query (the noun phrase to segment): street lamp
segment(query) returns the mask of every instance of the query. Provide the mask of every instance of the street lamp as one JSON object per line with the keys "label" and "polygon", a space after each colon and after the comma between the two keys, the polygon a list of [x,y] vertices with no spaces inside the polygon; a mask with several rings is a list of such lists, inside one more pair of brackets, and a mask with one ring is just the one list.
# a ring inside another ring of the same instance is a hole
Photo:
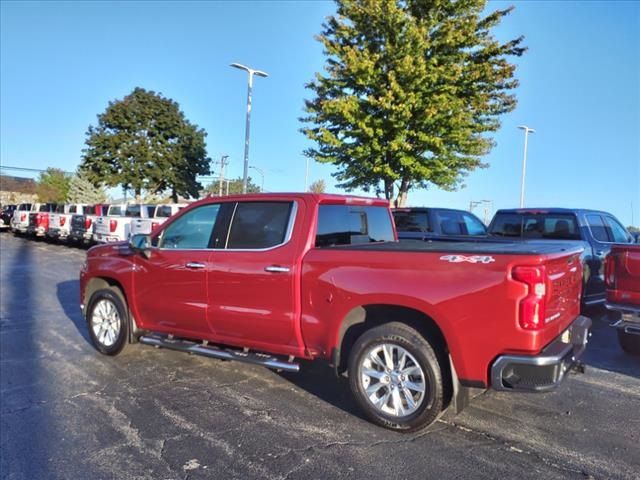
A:
{"label": "street lamp", "polygon": [[249,166],[250,169],[253,169],[257,171],[261,176],[261,193],[264,192],[264,177],[265,179],[264,171],[260,168],[253,166]]}
{"label": "street lamp", "polygon": [[535,130],[528,127],[524,125],[519,125],[518,128],[524,130],[525,135],[524,138],[524,149],[523,162],[521,183],[520,202],[520,208],[524,207],[525,184],[526,168],[527,155],[528,139],[528,133],[535,133]]}
{"label": "street lamp", "polygon": [[229,66],[248,72],[248,82],[247,105],[246,123],[245,132],[244,162],[243,179],[242,192],[246,194],[247,188],[249,161],[249,150],[250,128],[251,103],[252,97],[253,76],[256,75],[262,77],[266,77],[269,75],[262,71],[253,69],[238,63],[233,63]]}

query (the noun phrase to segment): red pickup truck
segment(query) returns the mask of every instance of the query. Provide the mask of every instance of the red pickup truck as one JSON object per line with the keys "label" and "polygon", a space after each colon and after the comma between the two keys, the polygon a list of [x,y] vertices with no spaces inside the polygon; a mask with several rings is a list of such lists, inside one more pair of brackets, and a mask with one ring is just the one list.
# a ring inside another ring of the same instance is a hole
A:
{"label": "red pickup truck", "polygon": [[617,328],[620,345],[625,352],[635,355],[640,355],[640,245],[619,244],[621,245],[613,245],[611,251],[605,260],[605,280],[607,288],[607,308],[621,313],[621,319],[613,325]]}
{"label": "red pickup truck", "polygon": [[134,341],[218,358],[241,360],[288,371],[299,371],[297,359],[327,359],[339,374],[347,374],[353,395],[368,417],[378,425],[409,432],[431,424],[450,404],[457,414],[468,401],[471,388],[511,391],[547,391],[557,386],[585,349],[591,321],[579,315],[582,271],[579,246],[550,244],[399,243],[387,202],[376,198],[308,194],[263,194],[204,199],[185,208],[150,235],[136,235],[128,242],[90,248],[80,275],[81,305],[94,346],[102,353],[113,356]]}

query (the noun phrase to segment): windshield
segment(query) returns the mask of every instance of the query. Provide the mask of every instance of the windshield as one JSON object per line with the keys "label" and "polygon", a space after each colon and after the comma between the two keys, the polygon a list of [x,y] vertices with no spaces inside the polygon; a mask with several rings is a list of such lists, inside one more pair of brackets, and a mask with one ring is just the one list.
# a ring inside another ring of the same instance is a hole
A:
{"label": "windshield", "polygon": [[575,216],[571,214],[522,213],[498,213],[493,222],[490,233],[494,235],[509,237],[536,238],[570,240],[580,240],[581,236],[578,227]]}

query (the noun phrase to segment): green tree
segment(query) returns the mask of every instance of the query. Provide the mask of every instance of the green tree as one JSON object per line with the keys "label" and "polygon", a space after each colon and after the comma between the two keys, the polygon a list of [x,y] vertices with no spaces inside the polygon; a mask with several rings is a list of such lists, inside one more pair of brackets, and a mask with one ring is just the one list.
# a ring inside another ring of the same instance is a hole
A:
{"label": "green tree", "polygon": [[196,197],[202,187],[196,180],[196,175],[207,175],[210,171],[205,142],[206,132],[188,121],[176,102],[141,88],[135,88],[132,93],[121,100],[110,102],[105,112],[98,116],[98,126],[89,126],[81,168],[94,185],[103,182],[109,186],[121,186],[125,189],[132,189],[138,201],[143,190],[152,192],[169,191],[175,200],[178,195]]}
{"label": "green tree", "polygon": [[60,169],[50,167],[40,174],[36,186],[36,193],[40,202],[66,202],[70,186],[70,176]]}
{"label": "green tree", "polygon": [[102,203],[107,200],[107,195],[103,185],[95,185],[91,183],[84,172],[79,170],[70,180],[70,185],[67,200],[71,203],[78,203],[91,204]]}
{"label": "green tree", "polygon": [[334,175],[345,189],[373,190],[400,206],[405,204],[408,191],[413,188],[426,188],[431,184],[447,190],[454,190],[462,185],[462,179],[469,171],[485,166],[480,160],[494,145],[488,134],[500,128],[498,116],[516,107],[516,97],[510,93],[519,83],[514,78],[515,66],[507,61],[507,57],[523,55],[522,37],[501,44],[490,32],[513,8],[508,8],[483,15],[487,0],[337,0],[337,14],[328,18],[318,39],[323,44],[327,58],[324,72],[306,86],[314,92],[314,98],[305,102],[307,116],[300,119],[307,125],[301,130],[317,145],[304,153],[319,162],[334,164],[339,168]]}
{"label": "green tree", "polygon": [[[243,182],[241,177],[237,177],[239,178],[234,179],[229,182],[229,189],[228,191],[229,195],[242,194],[242,184]],[[214,181],[204,189],[204,194],[212,194],[216,196],[219,194],[219,181]],[[248,177],[247,188],[247,193],[260,193],[260,186],[252,182],[251,177]],[[226,195],[227,191],[227,185],[226,180],[223,184],[223,195]]]}
{"label": "green tree", "polygon": [[311,183],[309,187],[309,192],[318,193],[324,193],[326,190],[326,183],[322,178]]}

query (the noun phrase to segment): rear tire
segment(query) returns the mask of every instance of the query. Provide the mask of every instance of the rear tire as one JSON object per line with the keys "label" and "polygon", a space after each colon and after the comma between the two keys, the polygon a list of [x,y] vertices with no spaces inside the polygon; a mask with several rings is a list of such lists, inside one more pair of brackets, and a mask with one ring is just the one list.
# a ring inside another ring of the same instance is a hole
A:
{"label": "rear tire", "polygon": [[128,344],[129,330],[129,317],[127,305],[119,289],[111,287],[96,291],[91,297],[88,303],[86,318],[90,337],[95,348],[103,354],[112,356],[121,353]]}
{"label": "rear tire", "polygon": [[410,432],[425,428],[435,422],[442,412],[444,403],[443,370],[432,344],[414,329],[403,323],[393,322],[376,327],[366,331],[358,338],[350,351],[348,365],[349,384],[356,401],[369,419],[375,423],[386,428],[403,432]]}
{"label": "rear tire", "polygon": [[618,338],[621,348],[627,353],[631,355],[640,356],[640,336],[635,334],[627,333],[620,329],[618,329]]}

